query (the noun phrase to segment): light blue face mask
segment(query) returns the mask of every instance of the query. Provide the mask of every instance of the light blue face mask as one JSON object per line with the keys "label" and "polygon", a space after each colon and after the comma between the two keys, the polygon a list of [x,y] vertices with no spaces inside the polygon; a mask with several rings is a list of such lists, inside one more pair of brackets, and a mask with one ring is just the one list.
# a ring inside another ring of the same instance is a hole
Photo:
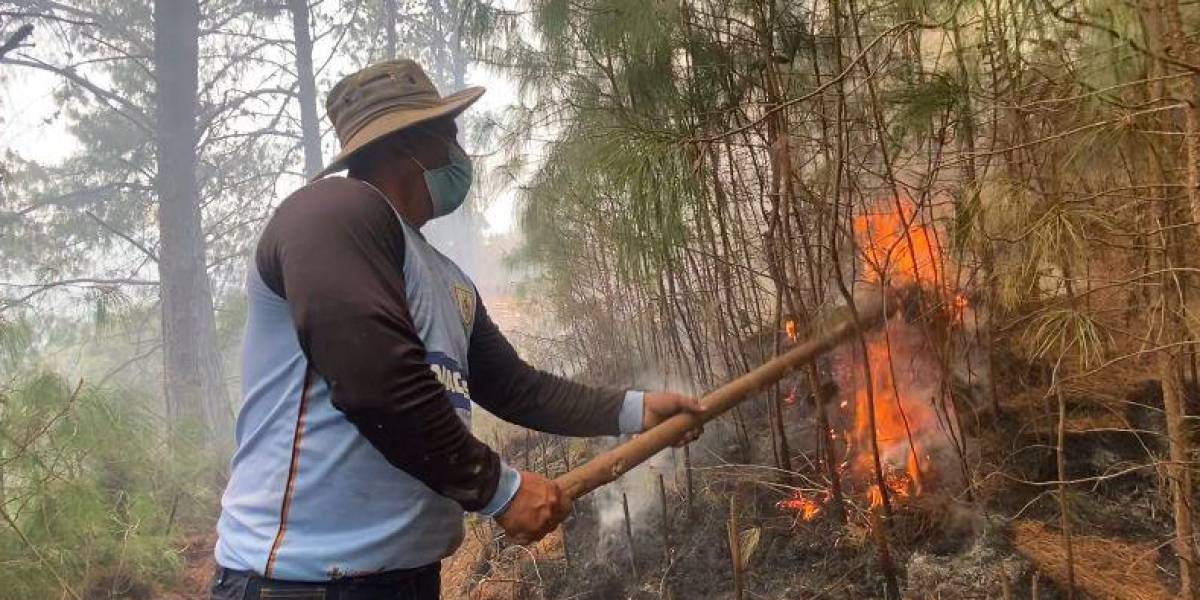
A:
{"label": "light blue face mask", "polygon": [[437,218],[450,214],[464,203],[471,186],[473,173],[472,161],[456,143],[446,142],[450,161],[447,165],[434,169],[427,169],[413,158],[424,171],[424,177],[431,200],[433,213],[431,218]]}

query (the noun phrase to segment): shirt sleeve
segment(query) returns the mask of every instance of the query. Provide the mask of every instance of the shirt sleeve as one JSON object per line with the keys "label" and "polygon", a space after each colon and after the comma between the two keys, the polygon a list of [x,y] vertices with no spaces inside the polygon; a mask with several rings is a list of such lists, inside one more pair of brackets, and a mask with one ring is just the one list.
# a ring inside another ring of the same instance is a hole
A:
{"label": "shirt sleeve", "polygon": [[489,316],[481,299],[477,303],[469,351],[469,385],[473,401],[504,420],[537,430],[560,435],[579,436],[612,435],[641,432],[643,395],[640,391],[625,391],[587,386],[536,369],[523,361]]}
{"label": "shirt sleeve", "polygon": [[333,403],[389,462],[470,511],[501,511],[515,492],[514,487],[497,494],[503,474],[511,488],[515,472],[503,465],[496,453],[474,437],[455,412],[444,389],[425,361],[425,350],[407,306],[403,271],[404,231],[386,200],[363,183],[343,178],[327,178],[304,188],[281,204],[260,239],[255,261],[264,282],[288,302],[301,346],[313,369],[328,382]]}
{"label": "shirt sleeve", "polygon": [[522,483],[520,472],[502,462],[500,479],[495,493],[489,503],[477,512],[486,516],[499,517],[508,509],[516,495]]}

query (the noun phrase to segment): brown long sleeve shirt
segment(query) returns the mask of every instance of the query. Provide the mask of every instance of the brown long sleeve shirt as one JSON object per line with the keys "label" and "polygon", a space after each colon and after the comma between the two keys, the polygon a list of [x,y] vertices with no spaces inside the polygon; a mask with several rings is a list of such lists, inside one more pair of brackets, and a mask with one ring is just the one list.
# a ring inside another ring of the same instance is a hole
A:
{"label": "brown long sleeve shirt", "polygon": [[[352,179],[327,178],[302,189],[283,202],[262,234],[254,261],[265,285],[287,302],[302,350],[316,372],[328,382],[333,403],[388,461],[469,510],[480,510],[496,493],[501,463],[496,453],[474,437],[454,412],[445,389],[432,372],[406,300],[405,263],[405,229],[383,196],[367,184]],[[572,436],[616,435],[625,395],[622,391],[588,387],[538,370],[525,363],[490,318],[482,301],[477,301],[469,340],[468,383],[473,401],[505,420],[541,431]]]}

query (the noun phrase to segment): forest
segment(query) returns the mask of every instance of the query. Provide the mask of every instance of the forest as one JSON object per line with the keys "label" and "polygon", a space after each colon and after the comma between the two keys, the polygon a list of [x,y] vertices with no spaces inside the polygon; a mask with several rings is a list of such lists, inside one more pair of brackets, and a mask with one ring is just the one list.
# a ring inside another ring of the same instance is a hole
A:
{"label": "forest", "polygon": [[[340,78],[377,61],[406,57],[420,63],[443,96],[474,84],[489,88],[484,100],[458,118],[459,140],[476,165],[465,207],[424,227],[426,237],[470,276],[499,326],[532,366],[584,383],[628,389],[671,389],[701,398],[842,323],[847,333],[708,423],[702,438],[665,451],[575,502],[573,516],[536,545],[520,546],[488,518],[468,512],[465,541],[441,566],[442,599],[1196,599],[1200,590],[1195,513],[1200,434],[1200,262],[1192,251],[1200,240],[1200,7],[1177,0],[0,0],[0,600],[208,599],[213,551],[241,401],[247,274],[259,235],[279,203],[324,168],[340,148],[325,99]],[[471,424],[474,435],[519,469],[556,478],[617,446],[619,438],[570,438],[535,431],[483,414]]]}

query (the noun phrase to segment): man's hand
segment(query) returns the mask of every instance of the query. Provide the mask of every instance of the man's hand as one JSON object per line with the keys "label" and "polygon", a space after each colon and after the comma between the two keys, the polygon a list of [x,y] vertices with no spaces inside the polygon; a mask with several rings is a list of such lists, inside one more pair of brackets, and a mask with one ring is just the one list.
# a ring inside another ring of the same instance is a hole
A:
{"label": "man's hand", "polygon": [[[648,429],[658,424],[677,413],[684,412],[698,413],[704,410],[696,399],[672,392],[662,391],[645,393],[643,403],[643,431]],[[689,431],[673,444],[677,447],[684,446],[699,438],[703,432],[703,427]]]}
{"label": "man's hand", "polygon": [[572,502],[554,482],[538,474],[521,471],[521,485],[508,508],[495,519],[513,541],[522,545],[536,542],[554,530],[572,511]]}

